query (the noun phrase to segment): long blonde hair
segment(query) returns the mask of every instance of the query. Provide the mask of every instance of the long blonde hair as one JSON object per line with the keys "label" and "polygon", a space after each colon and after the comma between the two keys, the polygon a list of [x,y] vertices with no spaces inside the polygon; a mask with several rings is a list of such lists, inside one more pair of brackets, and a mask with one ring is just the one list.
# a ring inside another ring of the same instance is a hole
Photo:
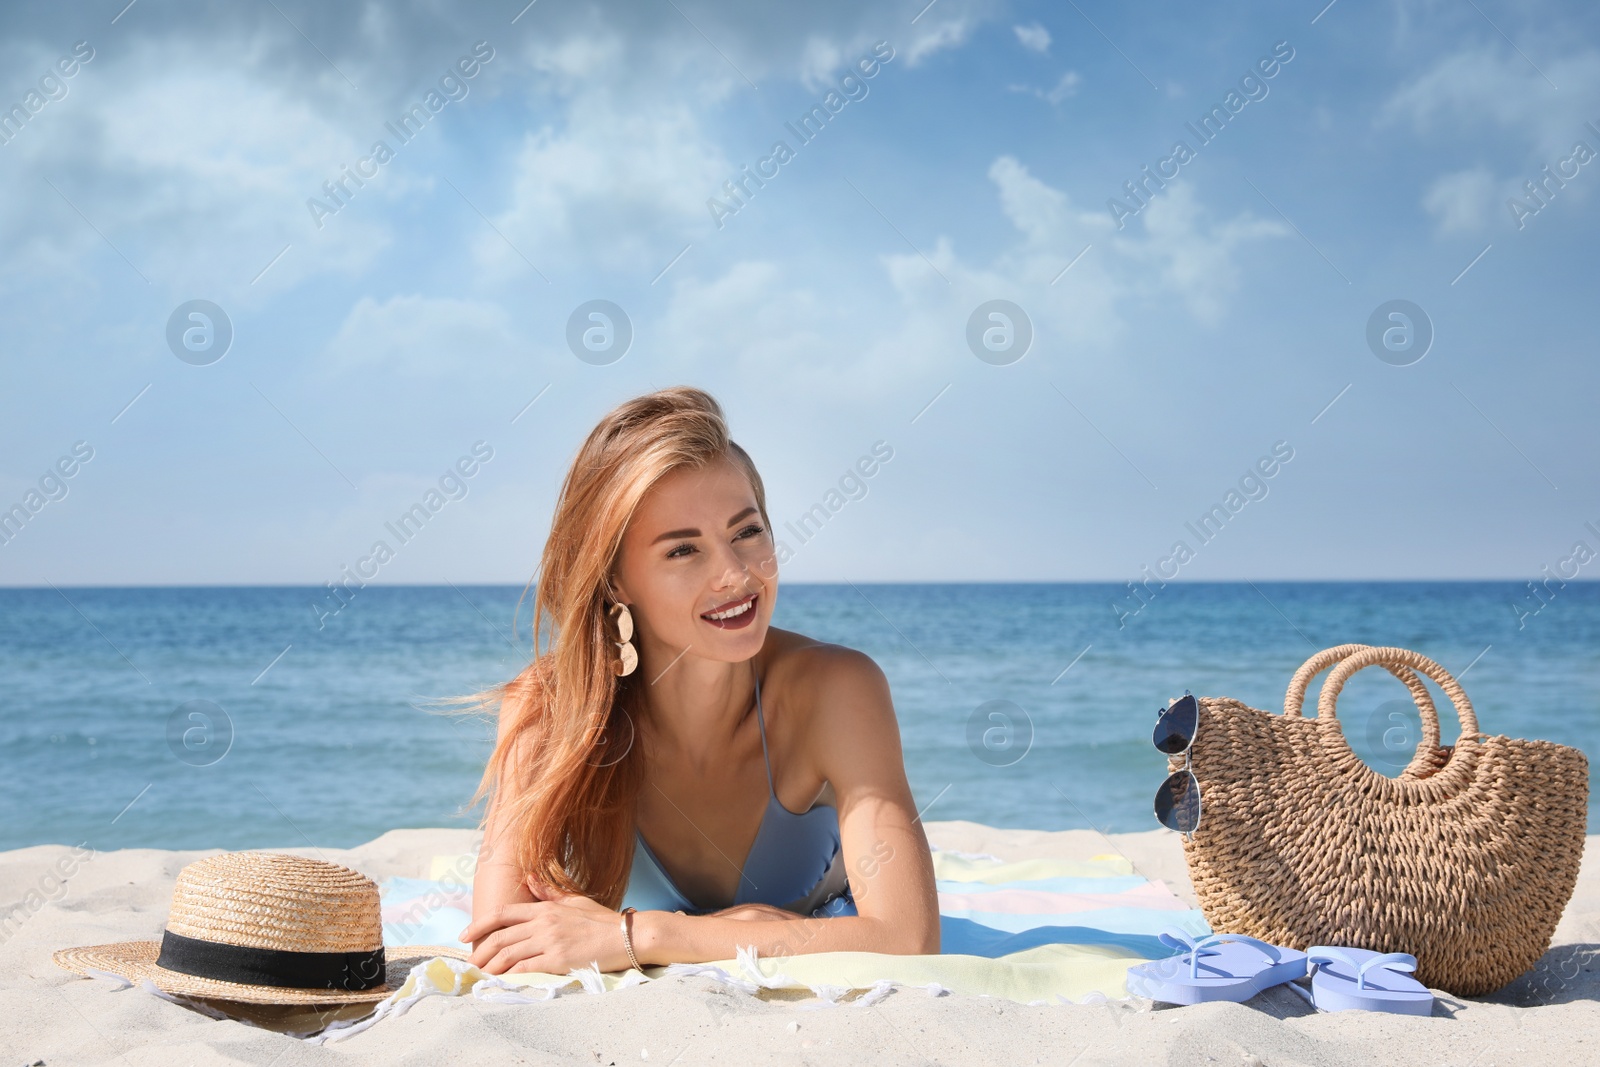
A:
{"label": "long blonde hair", "polygon": [[[636,800],[643,781],[643,759],[636,732],[648,711],[642,668],[623,678],[614,673],[618,655],[611,606],[616,601],[610,580],[627,526],[646,491],[670,471],[730,459],[748,476],[763,522],[768,524],[763,483],[748,453],[730,438],[721,406],[704,390],[682,385],[646,394],[619,405],[602,418],[579,449],[562,484],[535,580],[532,663],[510,682],[448,703],[469,703],[479,710],[498,706],[500,734],[469,807],[494,792],[497,823],[511,830],[521,871],[546,884],[618,907],[631,871]],[[550,646],[540,653],[542,625],[550,626]]]}

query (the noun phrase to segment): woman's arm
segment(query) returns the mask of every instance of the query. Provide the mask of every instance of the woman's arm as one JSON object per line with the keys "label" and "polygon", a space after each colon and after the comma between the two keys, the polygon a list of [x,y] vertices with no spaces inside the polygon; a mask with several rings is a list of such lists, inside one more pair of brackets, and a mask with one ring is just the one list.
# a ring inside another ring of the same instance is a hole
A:
{"label": "woman's arm", "polygon": [[[502,819],[501,798],[508,795],[508,783],[497,783],[486,812],[484,841],[479,853],[474,877],[472,923],[462,933],[467,935],[479,923],[500,913],[503,906],[528,904],[536,899],[526,884],[524,874],[516,861],[517,847],[510,825]],[[503,740],[508,730],[508,716],[502,712],[498,728],[497,745]],[[518,765],[519,751],[510,752],[507,767]]]}
{"label": "woman's arm", "polygon": [[832,783],[838,806],[843,852],[858,915],[826,918],[687,916],[672,912],[644,912],[634,915],[634,948],[642,963],[699,962],[734,957],[736,948],[753,945],[763,957],[829,951],[868,951],[901,954],[938,953],[939,921],[931,856],[905,775],[900,739],[888,683],[878,665],[865,654],[838,646],[817,646],[803,654],[822,658],[815,671],[814,718],[807,732],[806,747],[823,777]]}

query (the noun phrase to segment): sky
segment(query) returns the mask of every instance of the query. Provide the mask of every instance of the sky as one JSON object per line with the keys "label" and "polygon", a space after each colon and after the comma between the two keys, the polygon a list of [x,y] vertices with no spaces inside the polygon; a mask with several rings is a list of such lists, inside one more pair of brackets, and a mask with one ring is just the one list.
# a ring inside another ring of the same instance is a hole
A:
{"label": "sky", "polygon": [[[214,4],[112,1],[5,5],[0,23],[0,585],[323,584],[387,543],[378,583],[525,582],[536,570],[559,483],[585,434],[616,403],[656,388],[687,383],[710,390],[762,472],[787,579],[815,581],[1058,581],[1498,578],[1600,576],[1577,542],[1600,551],[1600,448],[1595,447],[1594,249],[1600,174],[1600,10],[1573,2],[1236,3],[1224,11],[1150,3],[846,2],[758,5],[696,0]],[[402,540],[390,526],[420,503],[429,519]]]}

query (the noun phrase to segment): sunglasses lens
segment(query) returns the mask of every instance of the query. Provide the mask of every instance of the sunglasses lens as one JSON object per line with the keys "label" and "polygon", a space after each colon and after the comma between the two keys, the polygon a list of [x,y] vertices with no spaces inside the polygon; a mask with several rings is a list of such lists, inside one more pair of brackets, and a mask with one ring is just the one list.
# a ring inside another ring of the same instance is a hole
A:
{"label": "sunglasses lens", "polygon": [[1200,817],[1200,791],[1198,783],[1192,772],[1186,769],[1170,775],[1163,783],[1156,796],[1154,807],[1156,817],[1163,826],[1180,833],[1192,833],[1198,828]]}
{"label": "sunglasses lens", "polygon": [[1198,722],[1198,703],[1192,695],[1185,695],[1162,713],[1157,722],[1153,735],[1153,744],[1160,751],[1170,755],[1184,752],[1193,742]]}

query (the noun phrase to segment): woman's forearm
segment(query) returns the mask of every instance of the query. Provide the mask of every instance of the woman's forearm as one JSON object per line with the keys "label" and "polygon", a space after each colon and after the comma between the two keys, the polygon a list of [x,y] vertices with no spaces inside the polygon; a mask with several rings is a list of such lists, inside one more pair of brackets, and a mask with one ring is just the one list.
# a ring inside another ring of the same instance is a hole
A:
{"label": "woman's forearm", "polygon": [[632,929],[633,948],[643,966],[734,959],[739,949],[754,946],[760,958],[829,951],[859,951],[898,954],[938,953],[938,927],[933,925],[931,932],[907,923],[893,923],[863,916],[813,917],[751,920],[706,916],[690,916],[668,911],[635,912]]}

